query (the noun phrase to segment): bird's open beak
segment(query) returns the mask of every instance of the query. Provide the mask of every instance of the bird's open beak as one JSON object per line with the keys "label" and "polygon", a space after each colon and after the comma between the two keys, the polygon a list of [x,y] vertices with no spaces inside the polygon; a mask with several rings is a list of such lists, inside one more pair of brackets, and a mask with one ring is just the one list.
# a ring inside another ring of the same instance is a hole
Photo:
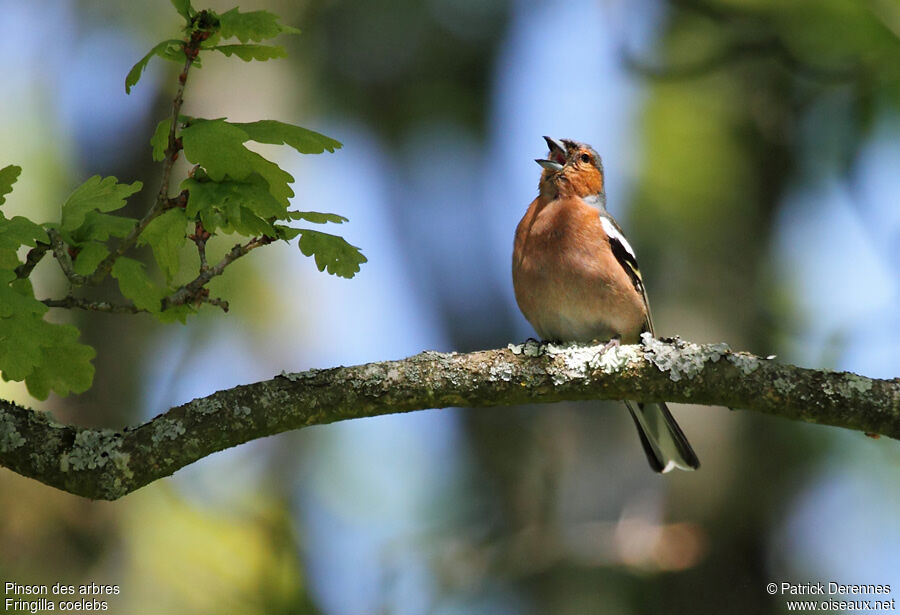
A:
{"label": "bird's open beak", "polygon": [[566,148],[560,141],[547,136],[543,136],[549,148],[549,154],[547,159],[536,159],[537,163],[544,168],[553,171],[559,171],[562,169],[566,159]]}
{"label": "bird's open beak", "polygon": [[535,163],[536,162],[542,167],[549,170],[554,171],[560,171],[563,167],[563,165],[557,162],[551,160],[543,159],[535,159]]}
{"label": "bird's open beak", "polygon": [[560,141],[547,136],[543,136],[546,142],[550,151],[549,159],[562,163],[565,161],[566,155],[566,147]]}

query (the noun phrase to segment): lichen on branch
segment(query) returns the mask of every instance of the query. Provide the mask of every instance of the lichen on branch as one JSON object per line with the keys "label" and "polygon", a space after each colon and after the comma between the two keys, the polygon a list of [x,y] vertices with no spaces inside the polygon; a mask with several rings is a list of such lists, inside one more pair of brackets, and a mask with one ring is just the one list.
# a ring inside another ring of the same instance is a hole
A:
{"label": "lichen on branch", "polygon": [[625,345],[602,352],[602,346],[541,344],[533,341],[500,349],[461,354],[426,352],[401,360],[280,375],[270,380],[224,390],[170,409],[145,424],[116,431],[86,429],[53,421],[49,415],[0,401],[0,465],[65,491],[95,499],[116,499],[213,453],[255,439],[306,426],[430,408],[495,406],[593,399],[681,402],[752,410],[796,420],[831,425],[900,439],[900,379],[878,380],[844,372],[806,369],[731,350],[724,344],[697,345],[676,338],[659,340],[645,336],[642,345]]}

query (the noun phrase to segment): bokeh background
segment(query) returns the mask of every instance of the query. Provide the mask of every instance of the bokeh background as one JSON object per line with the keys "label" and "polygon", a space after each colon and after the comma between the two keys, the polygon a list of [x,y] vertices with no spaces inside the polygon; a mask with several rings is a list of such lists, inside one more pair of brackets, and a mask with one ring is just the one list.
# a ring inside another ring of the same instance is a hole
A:
{"label": "bokeh background", "polygon": [[[343,150],[315,157],[268,149],[296,178],[296,207],[345,214],[351,222],[336,230],[370,259],[353,281],[324,276],[294,246],[274,245],[235,264],[219,288],[231,295],[231,314],[209,310],[185,326],[161,326],[141,316],[59,314],[76,321],[98,351],[96,385],[85,395],[36,403],[17,384],[0,385],[0,394],[82,425],[115,427],[140,422],[193,397],[289,371],[402,357],[427,349],[464,351],[503,346],[533,334],[514,303],[509,271],[513,230],[536,191],[544,134],[590,142],[605,158],[609,203],[639,253],[660,333],[744,349],[810,367],[848,370],[874,377],[900,376],[900,6],[895,0],[309,0],[246,0],[241,9],[270,8],[304,33],[284,39],[290,58],[256,65],[212,56],[189,78],[185,113],[244,121],[268,118],[297,122],[343,141]],[[119,584],[110,612],[391,614],[782,613],[786,598],[766,594],[770,582],[888,583],[900,598],[900,446],[892,440],[722,408],[677,406],[674,411],[704,462],[701,472],[660,477],[650,472],[621,403],[446,410],[341,423],[272,437],[212,456],[115,503],[88,502],[0,469],[0,582]],[[25,168],[3,210],[51,221],[68,192],[93,173],[158,184],[147,141],[171,99],[177,66],[155,60],[131,96],[124,95],[124,75],[152,44],[177,32],[178,18],[167,0],[0,1],[0,162]],[[63,281],[42,264],[38,288],[45,296],[62,294]],[[133,206],[146,207],[152,187]]]}

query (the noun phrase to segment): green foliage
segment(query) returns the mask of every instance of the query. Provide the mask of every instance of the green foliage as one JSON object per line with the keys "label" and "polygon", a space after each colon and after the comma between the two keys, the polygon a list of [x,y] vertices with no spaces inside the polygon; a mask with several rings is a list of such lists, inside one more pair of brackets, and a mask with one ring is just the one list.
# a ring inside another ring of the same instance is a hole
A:
{"label": "green foliage", "polygon": [[97,353],[92,347],[77,342],[79,331],[75,326],[53,324],[40,320],[36,332],[41,340],[41,358],[29,375],[25,377],[25,383],[30,394],[39,399],[46,399],[51,390],[63,397],[71,393],[81,393],[90,388],[95,370],[91,362]]}
{"label": "green foliage", "polygon": [[[141,182],[121,183],[114,177],[92,176],[74,190],[62,205],[59,221],[41,225],[20,215],[9,220],[0,212],[0,371],[4,380],[24,380],[32,395],[45,399],[51,390],[61,395],[86,390],[92,382],[94,350],[78,342],[78,329],[45,321],[48,305],[73,305],[99,311],[147,311],[163,322],[183,321],[206,301],[224,307],[225,301],[211,299],[206,284],[235,259],[276,239],[298,239],[301,252],[314,257],[319,270],[349,278],[357,272],[366,257],[341,237],[288,225],[295,220],[313,224],[342,223],[348,220],[338,214],[309,211],[288,211],[294,178],[275,163],[245,146],[248,142],[286,145],[305,155],[336,151],[342,143],[306,128],[272,120],[243,123],[180,116],[188,69],[199,64],[201,54],[215,51],[247,61],[284,57],[283,47],[256,44],[281,34],[300,32],[281,23],[276,15],[265,11],[241,12],[236,8],[219,15],[210,10],[196,11],[189,0],[170,0],[184,21],[183,38],[161,41],[133,66],[126,78],[126,92],[136,85],[153,56],[184,63],[170,117],[158,123],[150,142],[153,160],[164,164],[163,183],[140,220],[117,214],[142,187]],[[57,260],[71,287],[91,288],[112,275],[124,300],[95,302],[70,295],[61,300],[37,300],[29,277],[38,261],[50,253]],[[215,266],[206,262],[206,241],[231,233],[252,239]],[[178,282],[184,249],[194,241],[202,264],[194,280]],[[180,152],[195,167],[181,183],[182,193],[170,198],[172,165]],[[0,169],[0,206],[22,170],[11,165]],[[162,276],[152,274],[129,252],[139,246],[149,246]],[[32,248],[24,265],[19,256],[22,246]],[[238,39],[238,44],[218,44],[224,39]],[[188,228],[195,229],[189,241]]]}
{"label": "green foliage", "polygon": [[71,194],[62,207],[61,224],[61,230],[72,233],[81,227],[85,220],[85,216],[91,211],[106,212],[115,211],[125,206],[127,198],[141,189],[142,183],[138,181],[131,184],[120,184],[115,177],[100,178],[99,174],[95,175],[82,184]]}
{"label": "green foliage", "polygon": [[160,216],[151,221],[139,238],[138,245],[150,245],[157,263],[170,282],[177,273],[180,265],[180,248],[185,243],[187,220],[184,211],[180,209],[171,209]]}
{"label": "green foliage", "polygon": [[340,142],[324,135],[302,127],[273,120],[261,120],[256,122],[246,123],[236,123],[232,124],[245,132],[250,140],[262,143],[279,145],[284,144],[293,148],[302,154],[319,154],[325,151],[332,153],[343,146]]}
{"label": "green foliage", "polygon": [[291,175],[281,169],[277,165],[245,147],[243,143],[251,139],[250,135],[239,126],[220,119],[210,120],[194,119],[181,133],[185,156],[191,162],[201,166],[211,179],[218,182],[228,179],[243,181],[252,173],[257,173],[265,179],[270,193],[287,208],[289,199],[295,195],[289,185],[295,180]]}
{"label": "green foliage", "polygon": [[274,224],[275,232],[274,237],[287,241],[291,241],[302,233],[303,229],[291,227],[286,225]]}
{"label": "green foliage", "polygon": [[93,377],[94,368],[90,362],[96,353],[88,346],[77,343],[78,331],[75,327],[50,323],[42,319],[48,308],[34,298],[30,284],[18,282],[13,271],[0,270],[0,367],[4,380],[24,381],[30,393],[37,398],[45,400],[52,390],[63,396],[73,392],[83,392],[89,388]]}
{"label": "green foliage", "polygon": [[278,220],[303,220],[314,223],[343,222],[347,219],[335,214],[316,212],[288,212],[287,207],[293,192],[288,185],[294,179],[275,165],[244,145],[248,141],[272,144],[285,144],[304,154],[330,152],[342,146],[340,142],[305,128],[272,120],[244,123],[230,123],[223,119],[209,120],[192,119],[181,132],[186,158],[202,168],[202,173],[184,181],[181,187],[190,193],[186,212],[189,218],[197,216],[208,231],[235,232],[246,235],[264,235],[287,240],[300,236],[300,249],[306,256],[314,256],[318,270],[350,279],[366,260],[359,250],[340,237],[315,231],[274,224]]}
{"label": "green foliage", "polygon": [[[41,226],[22,216],[18,216],[8,219],[0,211],[0,269],[13,269],[19,265],[17,251],[22,246],[36,247],[37,242],[48,243],[49,239],[45,231]],[[10,165],[0,170],[0,204],[5,203],[5,195],[10,193],[13,185],[21,171],[20,167]]]}
{"label": "green foliage", "polygon": [[253,172],[258,172],[263,168],[269,170],[277,165],[268,161],[260,155],[248,149],[242,144],[249,140],[249,135],[238,127],[222,119],[209,120],[195,119],[181,131],[185,157],[191,162],[201,166],[213,181],[222,181],[227,177],[237,180],[243,180]]}
{"label": "green foliage", "polygon": [[[275,229],[266,219],[283,219],[287,214],[287,207],[273,196],[268,189],[268,184],[260,174],[252,173],[243,181],[226,180],[219,182],[189,178],[182,183],[182,188],[188,190],[190,195],[186,210],[187,216],[193,219],[198,217],[206,230],[212,232],[220,230],[227,234],[237,232],[246,235],[262,234],[267,235],[274,235]],[[257,232],[248,232],[252,228]]]}
{"label": "green foliage", "polygon": [[235,37],[243,43],[250,41],[259,42],[273,38],[282,33],[299,34],[300,30],[280,23],[277,16],[267,11],[261,10],[242,13],[236,7],[219,16],[221,36],[225,39]]}
{"label": "green foliage", "polygon": [[[36,300],[29,280],[18,278],[13,270],[19,263],[16,252],[21,245],[34,247],[40,242],[47,245],[49,239],[43,227],[21,216],[8,219],[0,212],[0,371],[5,380],[24,381],[30,393],[37,398],[46,399],[52,389],[61,395],[87,390],[92,380],[94,368],[90,362],[95,353],[89,346],[77,343],[78,331],[75,327],[50,323],[42,319],[48,309],[44,304]],[[10,192],[21,170],[14,165],[0,169],[0,205],[5,201],[3,197]]]}
{"label": "green foliage", "polygon": [[227,57],[234,55],[246,62],[253,60],[264,61],[277,58],[286,57],[287,53],[283,47],[279,46],[247,44],[235,44],[233,45],[220,45],[209,48],[223,53]]}
{"label": "green foliage", "polygon": [[168,146],[168,140],[172,122],[172,118],[167,118],[158,124],[150,143],[152,147],[152,157],[154,161],[159,162],[165,159],[165,152]]}
{"label": "green foliage", "polygon": [[176,10],[185,20],[189,22],[196,12],[191,5],[190,0],[171,0],[172,5]]}
{"label": "green foliage", "polygon": [[[48,308],[28,294],[28,288],[21,285],[10,286],[17,279],[12,271],[0,271],[0,318],[10,318],[20,315],[33,315],[42,316]],[[0,344],[1,347],[8,344]]]}
{"label": "green foliage", "polygon": [[293,220],[306,220],[306,221],[318,224],[322,224],[330,222],[340,224],[348,221],[348,219],[342,216],[336,214],[315,212],[295,211],[288,212],[289,218]]}
{"label": "green foliage", "polygon": [[121,257],[115,262],[110,274],[117,280],[120,291],[124,296],[133,301],[134,305],[140,309],[153,313],[160,311],[162,300],[166,294],[164,290],[152,282],[144,269],[143,263],[127,257]]}
{"label": "green foliage", "polygon": [[178,322],[185,324],[188,316],[197,312],[197,307],[190,305],[184,304],[182,305],[168,306],[165,310],[154,314],[154,317],[160,322],[166,324],[171,324]]}
{"label": "green foliage", "polygon": [[89,241],[98,241],[105,242],[111,237],[126,237],[133,229],[138,220],[128,217],[104,214],[97,211],[88,211],[84,217],[84,221],[79,228],[69,234],[70,242],[76,245]]}
{"label": "green foliage", "polygon": [[130,94],[131,89],[137,84],[150,60],[155,56],[161,57],[165,59],[176,61],[184,57],[183,46],[183,42],[179,40],[167,40],[161,42],[155,46],[140,60],[135,64],[129,72],[126,77],[125,85],[126,93]]}
{"label": "green foliage", "polygon": [[20,262],[16,250],[0,248],[0,269],[4,269],[13,270],[19,266]]}
{"label": "green foliage", "polygon": [[346,278],[352,278],[360,269],[361,264],[367,262],[366,257],[362,255],[359,249],[345,241],[342,237],[307,229],[300,229],[299,249],[306,256],[315,256],[315,261],[319,271],[327,270],[331,274]]}
{"label": "green foliage", "polygon": [[[259,42],[273,38],[281,33],[292,34],[300,34],[298,29],[282,24],[275,14],[262,10],[242,13],[236,7],[219,16],[214,11],[208,10],[198,12],[193,8],[188,0],[171,0],[177,12],[186,20],[188,34],[202,33],[202,36],[192,36],[188,41],[170,40],[163,41],[155,46],[133,66],[126,77],[126,93],[130,94],[131,89],[137,84],[150,60],[155,56],[174,61],[184,62],[187,58],[186,46],[197,40],[202,43],[196,50],[216,50],[228,56],[235,55],[245,61],[255,60],[262,61],[286,56],[285,50],[280,46],[246,45],[250,41]],[[243,45],[215,45],[219,39],[237,38]]]}
{"label": "green foliage", "polygon": [[108,248],[102,243],[95,241],[89,241],[82,245],[73,263],[73,268],[76,273],[83,276],[92,275],[102,260],[108,256],[109,252]]}
{"label": "green foliage", "polygon": [[16,216],[11,219],[6,219],[4,215],[0,212],[0,249],[9,249],[16,250],[21,246],[30,246],[34,247],[38,241],[45,243],[49,242],[46,232],[41,226],[21,216]]}
{"label": "green foliage", "polygon": [[21,172],[21,168],[12,164],[0,169],[0,206],[5,202],[5,195],[12,191],[12,187]]}

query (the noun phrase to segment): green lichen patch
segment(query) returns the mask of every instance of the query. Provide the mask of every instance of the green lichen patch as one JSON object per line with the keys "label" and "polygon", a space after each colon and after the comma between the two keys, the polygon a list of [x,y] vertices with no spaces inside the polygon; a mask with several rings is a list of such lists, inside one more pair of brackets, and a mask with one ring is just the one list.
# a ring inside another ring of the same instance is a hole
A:
{"label": "green lichen patch", "polygon": [[848,372],[844,377],[842,385],[849,393],[865,393],[871,390],[873,385],[872,380]]}
{"label": "green lichen patch", "polygon": [[796,385],[792,379],[786,377],[778,376],[773,381],[773,386],[776,392],[783,396],[787,396],[794,392]]}
{"label": "green lichen patch", "polygon": [[661,371],[669,374],[670,379],[677,382],[685,378],[690,379],[701,372],[705,363],[709,361],[715,362],[729,352],[727,344],[719,344],[704,346],[686,342],[678,338],[673,338],[667,342],[655,339],[650,333],[643,333],[641,339],[647,358]]}
{"label": "green lichen patch", "polygon": [[728,360],[738,368],[743,375],[748,375],[757,369],[760,365],[760,361],[757,357],[744,353],[733,353],[728,356]]}
{"label": "green lichen patch", "polygon": [[523,344],[509,344],[507,348],[516,355],[552,357],[555,361],[555,367],[550,374],[554,384],[559,385],[575,379],[589,379],[592,374],[598,371],[608,375],[618,372],[631,362],[640,360],[642,356],[640,348],[634,345],[616,346],[604,350],[602,344],[586,345],[576,342],[559,343],[549,342],[541,343],[530,339]]}
{"label": "green lichen patch", "polygon": [[490,380],[508,382],[512,380],[515,370],[511,364],[504,362],[499,364],[493,364],[490,366],[488,371]]}
{"label": "green lichen patch", "polygon": [[60,469],[64,472],[100,468],[104,467],[111,460],[118,465],[121,455],[120,448],[122,444],[122,434],[105,428],[104,430],[82,430],[77,433],[71,450],[63,454],[60,459]]}
{"label": "green lichen patch", "polygon": [[669,374],[669,378],[673,381],[679,381],[685,378],[690,379],[700,373],[707,362],[718,362],[723,356],[731,359],[734,355],[726,343],[708,344],[702,345],[686,342],[677,337],[671,338],[664,341],[656,339],[649,332],[641,335],[641,341],[648,359],[661,371]]}
{"label": "green lichen patch", "polygon": [[626,346],[618,346],[597,354],[590,360],[590,368],[601,371],[605,374],[613,374],[618,372],[630,363],[641,359],[641,350],[638,346],[632,345]]}
{"label": "green lichen patch", "polygon": [[167,440],[175,440],[181,435],[185,433],[185,428],[181,421],[164,417],[153,420],[153,432],[151,437],[154,444]]}
{"label": "green lichen patch", "polygon": [[223,409],[223,403],[219,400],[217,396],[212,396],[212,397],[194,400],[192,403],[193,410],[199,414],[204,415],[208,415],[216,413]]}
{"label": "green lichen patch", "polygon": [[40,410],[33,410],[33,418],[37,420],[37,421],[55,429],[63,429],[67,427],[65,424],[59,422],[50,411]]}
{"label": "green lichen patch", "polygon": [[122,475],[129,479],[133,478],[133,473],[130,469],[129,464],[131,458],[130,454],[119,451],[115,451],[109,456],[114,466],[120,471]]}
{"label": "green lichen patch", "polygon": [[589,364],[598,350],[592,346],[585,346],[575,343],[568,343],[562,344],[548,343],[543,346],[543,353],[559,360],[556,364],[557,368],[553,370],[550,375],[554,385],[561,385],[574,379],[585,378],[589,375]]}
{"label": "green lichen patch", "polygon": [[26,440],[21,435],[16,428],[13,419],[6,413],[0,410],[0,453],[4,453],[9,452],[25,444]]}
{"label": "green lichen patch", "polygon": [[523,354],[527,356],[535,357],[541,354],[544,346],[539,342],[533,339],[528,339],[524,344],[508,344],[507,348],[514,354],[518,355]]}
{"label": "green lichen patch", "polygon": [[305,372],[291,372],[283,371],[277,376],[279,377],[294,382],[298,382],[307,379],[315,378],[321,370],[315,369],[311,369]]}
{"label": "green lichen patch", "polygon": [[722,343],[704,345],[703,347],[709,354],[709,361],[716,362],[721,358],[730,354],[731,350],[727,343],[722,342]]}

